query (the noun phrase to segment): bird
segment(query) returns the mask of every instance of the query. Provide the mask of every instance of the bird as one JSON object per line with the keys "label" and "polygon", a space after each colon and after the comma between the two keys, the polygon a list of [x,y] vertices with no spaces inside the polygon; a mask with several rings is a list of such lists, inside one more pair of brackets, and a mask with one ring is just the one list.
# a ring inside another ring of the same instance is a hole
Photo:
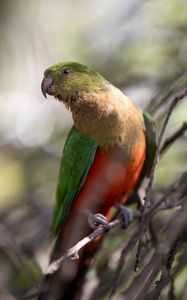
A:
{"label": "bird", "polygon": [[[139,108],[119,89],[103,77],[100,73],[89,67],[76,62],[61,62],[51,66],[45,71],[41,86],[42,92],[45,97],[52,96],[63,104],[72,113],[73,125],[66,140],[61,160],[56,195],[56,202],[53,215],[52,231],[56,239],[54,249],[51,255],[51,262],[57,259],[71,247],[89,233],[91,225],[107,224],[113,217],[113,208],[118,205],[122,207],[137,189],[144,178],[149,176],[156,149],[157,139],[155,123],[150,115]],[[47,275],[44,280],[47,288],[39,295],[38,299],[63,300],[80,299],[84,280],[89,266],[100,246],[102,238],[98,238],[85,247],[79,254],[79,259],[72,261],[66,260],[59,271],[52,275]],[[93,220],[90,225],[88,220]]]}

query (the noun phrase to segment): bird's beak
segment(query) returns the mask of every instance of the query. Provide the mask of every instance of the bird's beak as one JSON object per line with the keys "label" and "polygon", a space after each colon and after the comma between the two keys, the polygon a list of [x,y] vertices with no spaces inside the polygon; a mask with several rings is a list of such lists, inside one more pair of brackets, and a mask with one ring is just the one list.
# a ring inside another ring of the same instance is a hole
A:
{"label": "bird's beak", "polygon": [[47,94],[52,94],[52,91],[50,89],[53,85],[54,84],[53,79],[49,76],[45,77],[44,77],[41,84],[41,89],[43,94],[45,98],[47,98],[46,94],[49,93]]}

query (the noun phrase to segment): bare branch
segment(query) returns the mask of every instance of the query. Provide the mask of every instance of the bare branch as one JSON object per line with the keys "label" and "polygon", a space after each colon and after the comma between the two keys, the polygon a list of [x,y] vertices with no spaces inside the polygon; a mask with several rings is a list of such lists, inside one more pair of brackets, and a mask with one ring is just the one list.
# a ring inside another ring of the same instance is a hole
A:
{"label": "bare branch", "polygon": [[[113,228],[121,224],[124,222],[123,218],[117,218],[107,224],[107,231],[105,225],[101,225],[92,232],[77,243],[71,248],[63,255],[57,260],[54,261],[50,263],[45,273],[45,275],[51,275],[58,271],[61,266],[65,260],[65,259],[69,258],[73,260],[74,259],[79,259],[79,251],[93,240],[100,236],[104,235],[105,234]],[[141,216],[141,211],[137,210],[139,211],[134,212],[132,216],[132,219],[128,224],[127,228],[132,222],[133,221]]]}
{"label": "bare branch", "polygon": [[[90,234],[77,243],[71,248],[62,256],[57,260],[50,263],[50,264],[47,269],[46,274],[47,275],[51,275],[55,273],[61,266],[65,260],[66,259],[68,258],[73,259],[78,259],[79,257],[78,252],[84,247],[94,239],[105,234],[106,232],[106,227],[103,225],[101,225],[97,228]],[[113,228],[123,223],[123,221],[120,217],[120,219],[116,219],[107,224],[107,231],[109,231]],[[140,212],[136,212],[133,217],[133,220],[138,217],[140,217]]]}
{"label": "bare branch", "polygon": [[180,94],[181,95],[175,97],[171,104],[167,114],[163,125],[159,136],[157,149],[155,155],[153,162],[152,168],[151,169],[149,181],[148,185],[146,189],[145,203],[143,209],[150,206],[150,192],[152,187],[154,176],[155,170],[159,159],[159,155],[161,150],[162,142],[167,125],[172,114],[173,110],[180,100],[187,96],[187,90],[186,90]]}
{"label": "bare branch", "polygon": [[[153,253],[151,258],[142,271],[139,275],[135,277],[135,278],[131,284],[123,294],[123,299],[129,299],[133,300],[138,299],[143,299],[143,295],[146,294],[148,289],[158,273],[161,268],[163,260],[169,253],[172,245],[184,228],[187,223],[186,217],[187,209],[187,202],[183,200],[183,208],[179,211],[174,213],[171,218],[163,227],[160,233],[161,236],[165,236],[165,239],[159,243]],[[174,220],[178,220],[178,222],[174,222]]]}
{"label": "bare branch", "polygon": [[187,122],[184,122],[180,128],[169,137],[166,139],[160,151],[160,153],[161,153],[165,152],[168,148],[169,147],[178,139],[184,135],[187,130]]}
{"label": "bare branch", "polygon": [[[182,272],[185,267],[186,267],[187,259],[187,251],[183,252],[185,253],[182,253],[179,259],[179,263],[174,267],[173,272],[171,272],[170,276],[165,277],[161,282],[160,281],[159,287],[157,287],[153,289],[145,296],[145,300],[149,300],[149,299],[153,300],[157,300],[158,299],[161,292],[167,284],[181,272]],[[187,298],[181,298],[184,300]]]}
{"label": "bare branch", "polygon": [[128,255],[130,252],[134,247],[137,241],[139,234],[139,230],[133,234],[124,248],[121,252],[120,258],[118,262],[117,268],[116,268],[114,277],[112,287],[108,300],[112,300],[112,299],[116,292],[119,282],[120,277],[126,260]]}
{"label": "bare branch", "polygon": [[153,183],[155,170],[158,163],[160,153],[162,145],[162,142],[167,125],[172,114],[173,110],[180,100],[182,100],[187,94],[187,90],[184,90],[180,95],[175,97],[171,104],[167,114],[158,139],[158,144],[153,162],[150,174],[149,181],[147,186],[144,200],[145,200],[142,213],[141,228],[138,246],[137,255],[136,253],[137,258],[135,266],[135,269],[139,269],[140,260],[140,256],[142,249],[142,239],[143,235],[146,235],[147,230],[148,222],[144,222],[144,220],[146,213],[149,209],[151,205],[151,191]]}

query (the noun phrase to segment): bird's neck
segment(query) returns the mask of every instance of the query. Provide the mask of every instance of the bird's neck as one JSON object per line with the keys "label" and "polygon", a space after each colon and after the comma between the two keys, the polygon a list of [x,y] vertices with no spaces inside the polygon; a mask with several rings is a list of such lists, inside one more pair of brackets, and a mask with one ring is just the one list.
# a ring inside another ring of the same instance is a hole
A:
{"label": "bird's neck", "polygon": [[79,130],[95,139],[99,145],[105,148],[113,146],[122,147],[127,144],[129,144],[129,139],[135,140],[139,133],[139,131],[143,131],[144,124],[143,120],[142,113],[132,102],[129,98],[128,98],[118,89],[111,85],[107,91],[93,92],[89,94],[80,94],[77,100],[71,105],[71,109],[73,118],[75,125]]}

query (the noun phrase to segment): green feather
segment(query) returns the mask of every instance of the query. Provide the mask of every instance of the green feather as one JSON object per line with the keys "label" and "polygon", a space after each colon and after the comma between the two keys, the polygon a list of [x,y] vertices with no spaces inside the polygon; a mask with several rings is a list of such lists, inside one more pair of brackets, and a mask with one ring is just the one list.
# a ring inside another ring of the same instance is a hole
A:
{"label": "green feather", "polygon": [[60,168],[59,176],[56,194],[56,204],[54,209],[54,213],[52,227],[53,232],[57,234],[59,230],[61,225],[67,217],[73,204],[76,199],[76,197],[84,183],[89,170],[92,164],[96,151],[97,147],[97,143],[93,139],[86,135],[82,133],[73,126],[68,136],[67,140],[65,144],[61,161]]}
{"label": "green feather", "polygon": [[154,158],[158,142],[158,139],[156,126],[155,122],[151,116],[148,112],[144,111],[143,114],[146,131],[145,130],[146,142],[146,157],[142,173],[143,177],[148,177],[150,173]]}

